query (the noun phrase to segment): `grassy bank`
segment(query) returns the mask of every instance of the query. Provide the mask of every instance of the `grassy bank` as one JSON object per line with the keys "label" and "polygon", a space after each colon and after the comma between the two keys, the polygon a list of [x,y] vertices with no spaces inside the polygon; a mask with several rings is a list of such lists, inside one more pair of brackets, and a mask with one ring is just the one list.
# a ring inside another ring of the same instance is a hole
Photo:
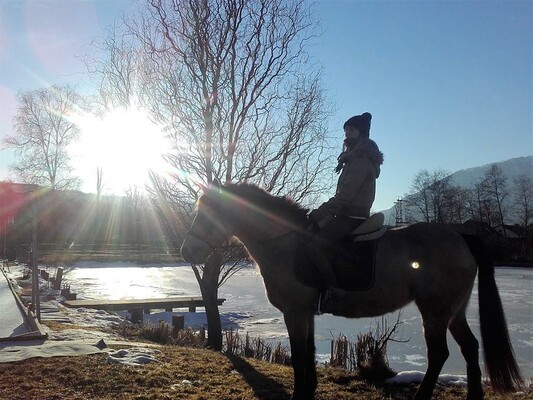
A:
{"label": "grassy bank", "polygon": [[[143,399],[147,400],[170,399],[217,400],[288,400],[292,391],[293,375],[290,367],[224,354],[203,349],[174,346],[162,346],[160,354],[156,356],[158,362],[140,366],[109,364],[105,354],[71,357],[40,358],[11,363],[0,363],[0,400],[124,400]],[[387,399],[411,399],[418,385],[378,386],[361,378],[357,373],[329,367],[318,369],[319,379],[316,400]],[[466,389],[461,387],[437,386],[434,399],[447,400],[466,399]],[[523,400],[533,398],[533,391],[529,389],[523,393],[504,395],[494,394],[488,387],[486,400]],[[65,323],[46,321],[46,325],[53,331],[77,329],[88,330],[92,328]],[[140,337],[122,332],[124,336],[136,341],[147,339]]]}
{"label": "grassy bank", "polygon": [[[0,364],[0,398],[7,400],[65,399],[74,400],[186,399],[199,400],[282,400],[290,398],[292,382],[292,371],[290,367],[267,363],[255,360],[229,356],[203,349],[195,349],[172,346],[164,346],[157,358],[159,362],[135,367],[107,363],[105,354],[75,357],[60,357],[41,359],[32,359],[20,362]],[[358,375],[333,368],[319,368],[319,383],[316,400],[365,399],[408,399],[413,395],[416,385],[377,388],[361,379]],[[434,399],[454,400],[466,398],[466,389],[457,387],[437,387]],[[513,399],[520,400],[530,398],[531,392],[504,396],[494,394],[488,390],[486,398],[490,400],[503,399]]]}

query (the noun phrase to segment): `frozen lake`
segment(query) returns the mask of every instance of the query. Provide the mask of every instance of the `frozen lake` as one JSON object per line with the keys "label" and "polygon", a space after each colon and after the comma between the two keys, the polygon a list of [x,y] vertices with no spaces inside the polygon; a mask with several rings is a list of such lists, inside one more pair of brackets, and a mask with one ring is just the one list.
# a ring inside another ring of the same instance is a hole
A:
{"label": "frozen lake", "polygon": [[[130,263],[102,263],[84,262],[67,269],[64,280],[82,298],[117,299],[163,297],[181,295],[199,295],[199,288],[190,266],[181,264],[136,266]],[[287,334],[281,313],[268,303],[260,274],[255,267],[251,266],[241,270],[219,289],[219,296],[228,299],[220,309],[225,327],[233,327],[264,339],[287,342]],[[533,379],[533,295],[533,268],[496,268],[496,277],[507,319],[511,338],[517,359],[525,378]],[[424,371],[426,367],[425,348],[422,332],[420,315],[414,304],[401,309],[401,326],[396,338],[409,341],[405,343],[389,343],[388,353],[390,366],[397,371],[416,370]],[[327,315],[316,316],[316,336],[317,358],[321,361],[329,360],[330,341],[342,334],[355,341],[357,334],[367,332],[381,322],[381,318],[349,319]],[[443,369],[443,373],[465,374],[465,364],[450,334],[448,340],[450,356]],[[467,312],[469,324],[480,341],[478,317],[477,283]],[[389,325],[395,323],[398,313],[386,315]]]}

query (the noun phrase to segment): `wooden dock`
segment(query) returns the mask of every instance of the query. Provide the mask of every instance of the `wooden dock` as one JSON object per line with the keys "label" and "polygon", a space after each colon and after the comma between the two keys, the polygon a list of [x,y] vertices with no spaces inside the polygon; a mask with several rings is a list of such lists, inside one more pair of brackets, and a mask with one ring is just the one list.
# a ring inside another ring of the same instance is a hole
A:
{"label": "wooden dock", "polygon": [[[149,314],[152,309],[164,309],[171,312],[174,308],[188,308],[190,312],[195,312],[197,307],[204,307],[204,302],[202,297],[180,296],[176,297],[162,298],[140,299],[112,300],[100,300],[96,299],[90,300],[67,300],[62,304],[69,308],[88,308],[109,311],[127,311],[132,313],[132,320],[142,319],[142,313]],[[217,301],[217,305],[222,305],[226,299],[220,298]]]}

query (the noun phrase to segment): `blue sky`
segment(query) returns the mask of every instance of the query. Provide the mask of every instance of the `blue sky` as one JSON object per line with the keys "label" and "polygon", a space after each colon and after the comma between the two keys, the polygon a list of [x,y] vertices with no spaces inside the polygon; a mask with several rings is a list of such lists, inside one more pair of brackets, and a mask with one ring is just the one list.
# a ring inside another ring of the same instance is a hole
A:
{"label": "blue sky", "polygon": [[[422,169],[454,171],[520,156],[533,155],[533,1],[317,1],[315,10],[324,31],[313,51],[314,59],[324,67],[324,82],[336,110],[330,121],[331,135],[338,135],[339,147],[342,139],[342,123],[351,116],[369,110],[373,115],[371,136],[386,154],[374,209],[390,208],[397,197],[406,193],[415,174]],[[85,85],[84,68],[76,57],[84,53],[83,46],[113,21],[123,9],[130,7],[130,1],[79,0],[0,0],[0,138],[12,133],[11,121],[16,109],[15,96],[18,90],[27,90],[58,83],[69,82],[79,86]],[[12,153],[0,149],[0,179],[7,177],[7,166],[12,160]]]}

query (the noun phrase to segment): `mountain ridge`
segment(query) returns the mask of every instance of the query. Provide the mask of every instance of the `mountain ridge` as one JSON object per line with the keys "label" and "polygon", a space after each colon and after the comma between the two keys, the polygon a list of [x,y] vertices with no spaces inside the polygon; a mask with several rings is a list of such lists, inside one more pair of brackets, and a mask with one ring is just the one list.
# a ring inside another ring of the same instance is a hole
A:
{"label": "mountain ridge", "polygon": [[[484,177],[485,173],[490,169],[492,165],[496,165],[501,168],[507,179],[508,185],[512,185],[514,177],[525,174],[533,181],[533,155],[529,155],[527,156],[522,156],[469,168],[456,171],[447,176],[451,176],[452,184],[466,188],[470,188],[477,182]],[[395,225],[395,208],[394,204],[391,208],[379,211],[385,215],[385,223],[389,225]],[[402,197],[407,197],[407,192]]]}
{"label": "mountain ridge", "polygon": [[509,182],[512,183],[512,181],[517,175],[525,174],[533,180],[533,156],[523,156],[502,161],[485,164],[481,166],[473,167],[457,171],[451,174],[452,180],[455,185],[466,187],[470,187],[488,171],[492,165],[496,165],[501,168],[503,172],[507,177]]}

